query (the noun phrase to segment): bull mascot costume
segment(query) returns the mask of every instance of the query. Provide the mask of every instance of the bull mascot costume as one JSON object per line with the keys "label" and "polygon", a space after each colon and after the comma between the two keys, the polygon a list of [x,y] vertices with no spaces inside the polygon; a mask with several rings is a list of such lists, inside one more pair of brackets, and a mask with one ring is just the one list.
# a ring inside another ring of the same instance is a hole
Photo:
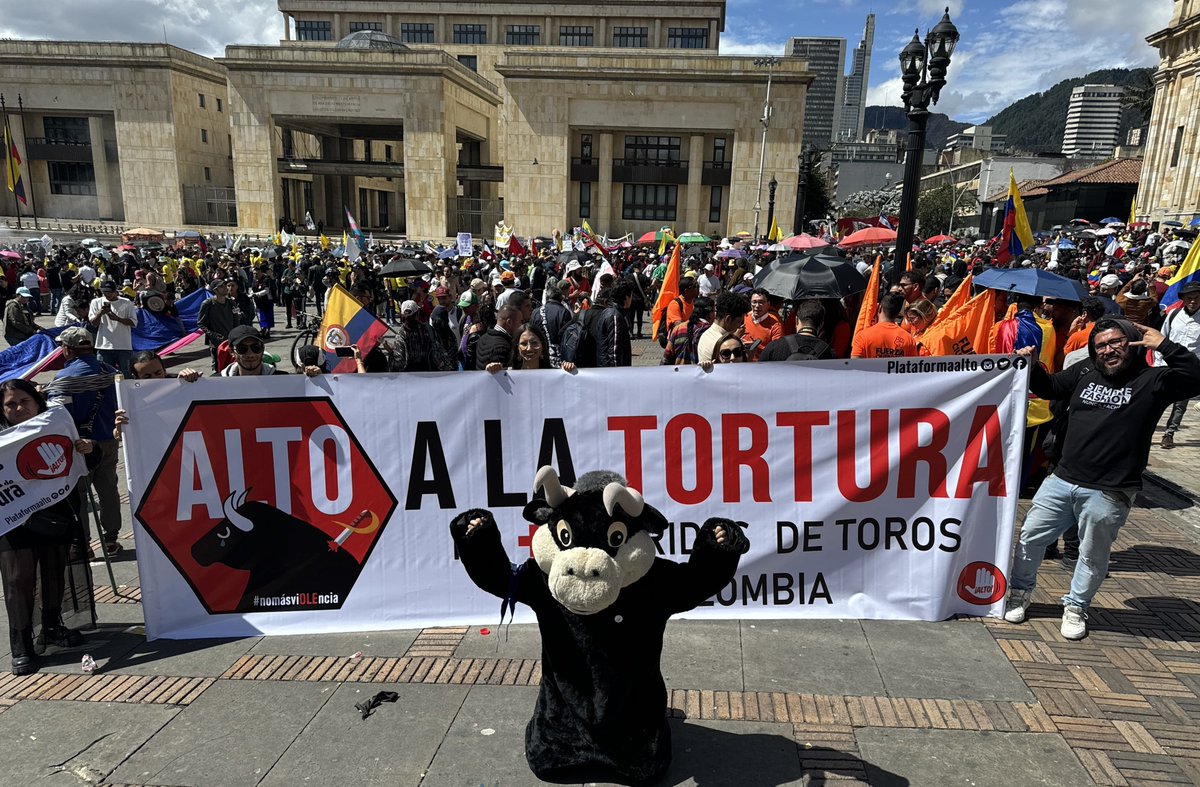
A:
{"label": "bull mascot costume", "polygon": [[573,488],[562,485],[554,469],[543,466],[535,477],[535,495],[523,511],[525,519],[539,526],[532,539],[532,558],[519,565],[510,564],[492,513],[476,508],[459,514],[449,526],[463,564],[476,586],[505,600],[504,606],[521,601],[535,612],[542,640],[542,679],[534,713],[526,729],[526,758],[533,773],[547,782],[617,781],[629,784],[650,784],[663,776],[671,761],[670,733],[666,718],[667,692],[659,664],[668,617],[695,608],[730,582],[749,543],[740,526],[728,519],[709,518],[700,530],[687,564],[657,557],[655,539],[667,525],[666,519],[614,472],[596,471],[584,474]]}

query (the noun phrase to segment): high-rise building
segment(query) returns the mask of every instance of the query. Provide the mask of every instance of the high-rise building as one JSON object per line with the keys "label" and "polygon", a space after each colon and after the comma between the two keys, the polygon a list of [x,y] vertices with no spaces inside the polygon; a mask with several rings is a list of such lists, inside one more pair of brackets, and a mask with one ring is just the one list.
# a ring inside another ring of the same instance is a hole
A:
{"label": "high-rise building", "polygon": [[808,89],[806,100],[803,136],[804,145],[811,147],[828,148],[835,135],[840,122],[846,50],[846,40],[841,38],[819,37],[795,37],[790,40],[787,51],[793,56],[806,59],[809,72],[814,73],[814,80]]}
{"label": "high-rise building", "polygon": [[867,89],[869,81],[870,62],[875,28],[875,14],[868,14],[862,40],[853,52],[852,71],[844,80],[844,87],[836,138],[846,141],[862,141]]}
{"label": "high-rise building", "polygon": [[1113,85],[1084,85],[1073,89],[1069,104],[1062,148],[1064,155],[1071,157],[1105,158],[1111,155],[1117,143],[1121,120],[1123,88]]}

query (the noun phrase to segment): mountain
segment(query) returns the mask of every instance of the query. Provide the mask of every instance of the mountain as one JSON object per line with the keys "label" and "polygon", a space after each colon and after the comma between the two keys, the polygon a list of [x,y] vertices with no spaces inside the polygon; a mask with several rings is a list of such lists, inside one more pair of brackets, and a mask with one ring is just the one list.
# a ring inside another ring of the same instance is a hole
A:
{"label": "mountain", "polygon": [[[865,111],[864,129],[907,129],[908,120],[902,107],[882,106],[868,106]],[[931,112],[927,128],[926,149],[940,150],[948,137],[972,125],[952,120],[944,114]]]}
{"label": "mountain", "polygon": [[[1013,103],[982,124],[991,125],[994,133],[1007,135],[1007,144],[1012,150],[1031,153],[1054,152],[1061,150],[1070,96],[1073,88],[1086,84],[1110,84],[1135,87],[1143,86],[1149,82],[1152,68],[1124,69],[1119,68],[1094,71],[1083,76],[1062,81],[1044,92],[1032,94]],[[1143,124],[1139,112],[1133,109],[1124,109],[1119,140],[1123,141],[1128,130]]]}

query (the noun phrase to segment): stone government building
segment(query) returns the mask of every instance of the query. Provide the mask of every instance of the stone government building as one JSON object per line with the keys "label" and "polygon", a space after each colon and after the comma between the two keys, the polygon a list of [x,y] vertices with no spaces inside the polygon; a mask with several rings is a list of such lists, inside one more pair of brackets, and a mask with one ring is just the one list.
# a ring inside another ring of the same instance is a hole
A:
{"label": "stone government building", "polygon": [[[763,155],[761,119],[769,72],[751,58],[718,56],[726,0],[577,0],[468,3],[431,0],[279,0],[283,38],[276,46],[228,45],[224,57],[211,59],[165,44],[28,41],[0,41],[0,67],[10,110],[20,92],[26,112],[10,116],[39,215],[166,228],[224,225],[252,232],[272,231],[284,215],[300,223],[307,211],[331,230],[344,226],[344,205],[364,228],[432,239],[467,231],[487,236],[502,217],[523,236],[589,223],[614,236],[663,226],[719,234],[753,229],[761,154],[765,180],[777,179],[775,211],[785,231],[792,223],[807,85],[814,79],[804,58],[786,57],[772,69],[772,114]],[[767,194],[763,187],[760,230],[766,232]],[[13,216],[11,198],[0,205],[0,215]]]}

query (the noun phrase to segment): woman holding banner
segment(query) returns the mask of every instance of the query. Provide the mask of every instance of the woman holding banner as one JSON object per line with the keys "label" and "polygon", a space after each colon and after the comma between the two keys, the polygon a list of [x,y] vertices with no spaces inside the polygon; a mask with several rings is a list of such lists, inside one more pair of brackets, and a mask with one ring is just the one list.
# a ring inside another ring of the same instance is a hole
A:
{"label": "woman holding banner", "polygon": [[[37,652],[44,652],[46,645],[69,647],[81,644],[81,635],[63,624],[62,609],[69,571],[79,574],[71,577],[70,588],[74,597],[74,608],[92,615],[91,578],[86,559],[68,561],[70,544],[83,540],[83,529],[69,494],[62,501],[36,511],[21,525],[0,536],[0,578],[3,582],[6,611],[10,630],[11,670],[15,676],[37,671]],[[0,384],[0,427],[11,428],[47,411],[47,401],[32,383],[22,379],[11,379]],[[35,595],[40,590],[41,628],[36,651],[33,636]],[[75,442],[74,449],[83,455],[92,452],[92,441],[80,439]]]}

